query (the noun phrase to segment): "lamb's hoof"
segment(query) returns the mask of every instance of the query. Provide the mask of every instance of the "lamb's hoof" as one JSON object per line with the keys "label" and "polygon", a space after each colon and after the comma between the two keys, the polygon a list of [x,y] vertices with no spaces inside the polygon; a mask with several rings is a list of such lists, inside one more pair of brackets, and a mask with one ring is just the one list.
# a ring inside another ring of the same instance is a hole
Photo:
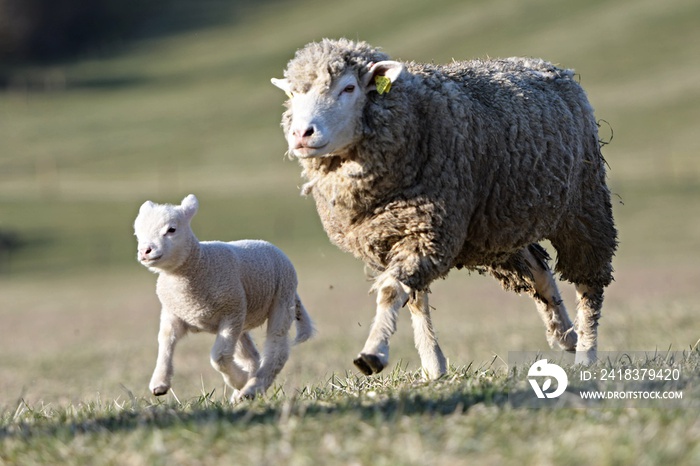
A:
{"label": "lamb's hoof", "polygon": [[246,400],[253,400],[259,396],[263,396],[266,390],[263,386],[254,381],[253,382],[249,381],[244,387],[239,390],[234,390],[230,402],[235,403],[240,402]]}
{"label": "lamb's hoof", "polygon": [[151,390],[154,396],[161,396],[167,394],[169,387],[165,385],[160,385],[155,387]]}
{"label": "lamb's hoof", "polygon": [[256,395],[252,393],[244,393],[243,391],[239,390],[235,390],[230,399],[230,403],[234,404],[242,402],[248,400],[252,400],[254,399]]}
{"label": "lamb's hoof", "polygon": [[355,358],[353,362],[355,365],[363,374],[368,376],[374,374],[378,373],[382,371],[384,367],[384,365],[381,361],[378,356],[364,353],[360,353],[356,359]]}

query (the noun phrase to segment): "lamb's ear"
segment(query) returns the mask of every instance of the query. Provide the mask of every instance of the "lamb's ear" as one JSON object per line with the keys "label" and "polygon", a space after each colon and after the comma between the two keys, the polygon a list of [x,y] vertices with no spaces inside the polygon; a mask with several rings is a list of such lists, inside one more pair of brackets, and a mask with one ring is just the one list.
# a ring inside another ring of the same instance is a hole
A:
{"label": "lamb's ear", "polygon": [[148,200],[147,199],[141,206],[139,210],[139,213],[145,212],[145,211],[150,209],[154,207],[155,204],[152,201]]}
{"label": "lamb's ear", "polygon": [[291,86],[288,80],[286,79],[282,79],[272,78],[271,83],[277,87],[285,92],[290,99],[294,96],[291,90]]}
{"label": "lamb's ear", "polygon": [[[375,91],[382,93],[388,92],[391,85],[400,75],[404,68],[400,62],[387,60],[371,64],[369,70],[361,78],[361,82],[366,92]],[[380,85],[378,87],[378,77]]]}
{"label": "lamb's ear", "polygon": [[198,201],[195,195],[190,194],[184,198],[182,202],[180,207],[185,216],[185,217],[189,222],[198,210]]}

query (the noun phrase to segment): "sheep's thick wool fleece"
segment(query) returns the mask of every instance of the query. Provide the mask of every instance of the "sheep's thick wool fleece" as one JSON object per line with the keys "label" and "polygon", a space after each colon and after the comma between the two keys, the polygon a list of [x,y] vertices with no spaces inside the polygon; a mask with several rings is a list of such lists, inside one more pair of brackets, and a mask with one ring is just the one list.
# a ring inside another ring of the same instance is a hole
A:
{"label": "sheep's thick wool fleece", "polygon": [[[378,272],[391,270],[399,280],[415,289],[425,290],[433,279],[446,275],[453,266],[484,270],[514,269],[517,251],[548,237],[560,253],[557,268],[563,278],[579,283],[606,286],[611,280],[610,252],[616,247],[609,192],[592,108],[571,70],[564,70],[537,59],[510,58],[497,60],[456,62],[443,66],[404,62],[405,69],[386,94],[369,92],[354,145],[344,152],[321,158],[299,159],[325,229],[335,245],[354,254]],[[389,57],[365,43],[325,40],[300,49],[284,73],[295,92],[306,92],[317,79],[329,84],[348,70],[362,77],[372,63]],[[291,113],[289,109],[281,121],[286,133],[289,129]]]}
{"label": "sheep's thick wool fleece", "polygon": [[171,273],[160,273],[157,282],[157,294],[163,306],[191,326],[191,330],[200,330],[216,333],[222,320],[229,316],[245,312],[244,330],[255,328],[264,323],[275,303],[288,303],[289,311],[293,316],[297,277],[293,266],[285,254],[273,245],[264,241],[244,240],[227,243],[215,241],[199,242],[193,235],[189,242],[187,258],[179,269]]}

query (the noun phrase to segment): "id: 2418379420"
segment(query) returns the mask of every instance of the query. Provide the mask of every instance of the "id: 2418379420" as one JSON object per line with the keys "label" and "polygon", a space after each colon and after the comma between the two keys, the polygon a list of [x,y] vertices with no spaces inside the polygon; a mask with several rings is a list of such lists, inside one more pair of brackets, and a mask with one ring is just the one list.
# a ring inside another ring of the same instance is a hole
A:
{"label": "id: 2418379420", "polygon": [[678,381],[682,375],[679,368],[662,368],[658,369],[648,368],[627,368],[607,369],[603,368],[598,371],[580,370],[580,381],[587,381],[595,380],[604,381]]}

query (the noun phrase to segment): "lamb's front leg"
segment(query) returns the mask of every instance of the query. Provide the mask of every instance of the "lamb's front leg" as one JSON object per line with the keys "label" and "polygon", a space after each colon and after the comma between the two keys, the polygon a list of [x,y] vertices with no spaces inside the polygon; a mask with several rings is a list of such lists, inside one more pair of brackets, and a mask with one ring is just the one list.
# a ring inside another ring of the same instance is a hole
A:
{"label": "lamb's front leg", "polygon": [[388,363],[389,355],[389,342],[390,338],[396,330],[396,324],[398,312],[408,301],[410,289],[388,274],[386,273],[378,277],[373,288],[377,291],[377,305],[376,314],[371,327],[369,336],[362,351],[353,362],[363,374],[370,375],[381,372]]}
{"label": "lamb's front leg", "polygon": [[166,394],[170,388],[173,374],[173,356],[175,347],[178,340],[187,333],[187,329],[184,323],[165,309],[161,310],[160,327],[158,337],[158,353],[156,366],[149,384],[149,388],[152,393],[157,396]]}
{"label": "lamb's front leg", "polygon": [[410,300],[408,306],[411,314],[415,345],[420,357],[423,370],[427,378],[433,380],[437,379],[446,373],[447,367],[446,360],[438,344],[431,320],[430,311],[427,292],[417,292],[414,298]]}

